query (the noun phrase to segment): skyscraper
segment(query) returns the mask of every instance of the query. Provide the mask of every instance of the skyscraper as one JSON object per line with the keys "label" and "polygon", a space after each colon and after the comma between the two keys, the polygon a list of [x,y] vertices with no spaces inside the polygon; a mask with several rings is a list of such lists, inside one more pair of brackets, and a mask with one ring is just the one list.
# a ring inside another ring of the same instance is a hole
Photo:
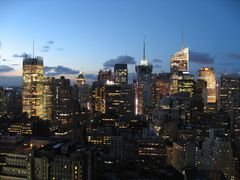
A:
{"label": "skyscraper", "polygon": [[223,74],[221,75],[220,86],[220,104],[221,108],[228,112],[230,111],[231,103],[232,105],[233,98],[239,94],[240,94],[240,74]]}
{"label": "skyscraper", "polygon": [[170,92],[171,94],[175,94],[178,93],[178,82],[179,76],[178,78],[179,72],[188,72],[189,68],[189,48],[184,48],[178,52],[175,53],[171,58],[170,63],[171,81],[170,88]]}
{"label": "skyscraper", "polygon": [[29,57],[25,57],[23,61],[23,84],[22,88],[23,88],[22,92],[22,96],[23,110],[22,111],[27,113],[29,117],[36,116],[40,117],[38,118],[43,118],[44,114],[43,105],[43,95],[44,91],[43,80],[43,59],[40,57],[35,57],[31,58]]}
{"label": "skyscraper", "polygon": [[114,83],[117,84],[128,84],[128,73],[127,64],[115,64],[114,69]]}
{"label": "skyscraper", "polygon": [[78,101],[81,107],[86,108],[88,107],[89,99],[89,87],[87,83],[86,84],[86,79],[84,77],[82,73],[80,73],[77,78],[76,81],[77,91]]}
{"label": "skyscraper", "polygon": [[151,75],[153,67],[152,65],[148,63],[148,61],[145,56],[145,42],[144,40],[143,51],[143,57],[139,66],[138,64],[135,68],[137,74],[137,78],[136,97],[136,114],[143,114],[144,112],[145,107],[150,106],[151,106]]}
{"label": "skyscraper", "polygon": [[71,91],[70,80],[65,78],[64,76],[61,76],[60,79],[53,79],[53,84],[54,102],[54,118],[61,130],[64,130],[69,129],[72,123],[71,114]]}
{"label": "skyscraper", "polygon": [[216,103],[217,99],[217,85],[216,76],[213,68],[205,67],[204,67],[200,69],[198,74],[198,78],[207,82],[207,103]]}

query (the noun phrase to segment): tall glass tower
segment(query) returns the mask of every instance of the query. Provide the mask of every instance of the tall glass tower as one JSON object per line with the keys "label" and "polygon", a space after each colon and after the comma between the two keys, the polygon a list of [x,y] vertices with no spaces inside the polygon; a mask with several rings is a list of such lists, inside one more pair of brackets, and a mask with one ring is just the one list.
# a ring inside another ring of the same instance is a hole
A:
{"label": "tall glass tower", "polygon": [[170,92],[171,94],[175,94],[178,93],[178,86],[179,72],[188,72],[189,70],[189,48],[183,48],[183,49],[178,52],[176,52],[172,57],[171,55],[170,65],[171,79],[170,88]]}

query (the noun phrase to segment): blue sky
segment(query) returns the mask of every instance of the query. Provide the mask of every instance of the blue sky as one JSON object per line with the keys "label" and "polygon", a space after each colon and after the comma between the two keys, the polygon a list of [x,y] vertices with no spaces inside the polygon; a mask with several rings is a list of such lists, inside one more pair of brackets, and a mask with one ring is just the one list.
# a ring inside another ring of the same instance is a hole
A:
{"label": "blue sky", "polygon": [[[184,38],[184,45],[190,48],[194,55],[198,55],[198,60],[193,60],[190,67],[191,72],[196,72],[199,67],[204,66],[213,66],[218,73],[223,72],[240,72],[240,1],[236,0],[203,0],[199,1],[189,0],[106,0],[75,0],[43,0],[39,1],[35,0],[0,0],[0,40],[1,44],[0,51],[0,68],[11,67],[13,70],[7,72],[0,69],[0,76],[21,76],[22,58],[17,58],[12,55],[20,55],[23,53],[32,54],[32,42],[34,36],[35,42],[35,55],[44,57],[44,65],[54,67],[59,65],[83,72],[89,74],[96,73],[103,65],[104,61],[126,55],[134,57],[138,64],[142,55],[142,48],[143,36],[146,35],[146,55],[148,60],[159,59],[163,61],[155,67],[155,72],[169,71],[169,60],[170,56],[180,49],[181,31],[183,26]],[[129,69],[134,69],[132,64]]]}

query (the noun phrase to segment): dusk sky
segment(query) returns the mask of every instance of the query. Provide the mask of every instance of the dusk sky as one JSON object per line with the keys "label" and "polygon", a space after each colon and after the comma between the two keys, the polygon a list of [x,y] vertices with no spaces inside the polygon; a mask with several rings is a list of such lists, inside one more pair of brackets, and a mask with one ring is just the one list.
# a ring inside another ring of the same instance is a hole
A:
{"label": "dusk sky", "polygon": [[[190,71],[195,74],[201,66],[207,66],[214,67],[217,73],[228,72],[240,72],[240,0],[201,0],[197,1],[189,0],[97,0],[82,1],[66,0],[31,0],[0,0],[0,85],[10,80],[8,76],[21,76],[22,72],[22,53],[32,54],[33,36],[35,41],[35,55],[43,57],[45,66],[51,67],[48,71],[60,71],[75,76],[80,71],[86,74],[96,74],[103,65],[109,65],[106,61],[111,59],[120,60],[139,63],[142,56],[143,37],[146,36],[146,56],[149,61],[153,63],[155,72],[169,72],[169,60],[171,55],[180,50],[181,38],[181,32],[183,28],[184,45],[190,49]],[[132,72],[134,66],[130,64],[129,68]]]}

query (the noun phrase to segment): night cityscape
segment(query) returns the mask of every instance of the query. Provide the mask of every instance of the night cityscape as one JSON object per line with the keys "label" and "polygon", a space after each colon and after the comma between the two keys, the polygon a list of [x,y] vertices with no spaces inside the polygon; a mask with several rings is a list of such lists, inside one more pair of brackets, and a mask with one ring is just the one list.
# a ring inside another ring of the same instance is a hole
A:
{"label": "night cityscape", "polygon": [[69,1],[0,0],[0,172],[0,180],[159,180],[240,180],[240,20],[240,1],[234,0],[191,1],[163,0],[128,0],[117,1],[109,0],[84,2],[75,0]]}

